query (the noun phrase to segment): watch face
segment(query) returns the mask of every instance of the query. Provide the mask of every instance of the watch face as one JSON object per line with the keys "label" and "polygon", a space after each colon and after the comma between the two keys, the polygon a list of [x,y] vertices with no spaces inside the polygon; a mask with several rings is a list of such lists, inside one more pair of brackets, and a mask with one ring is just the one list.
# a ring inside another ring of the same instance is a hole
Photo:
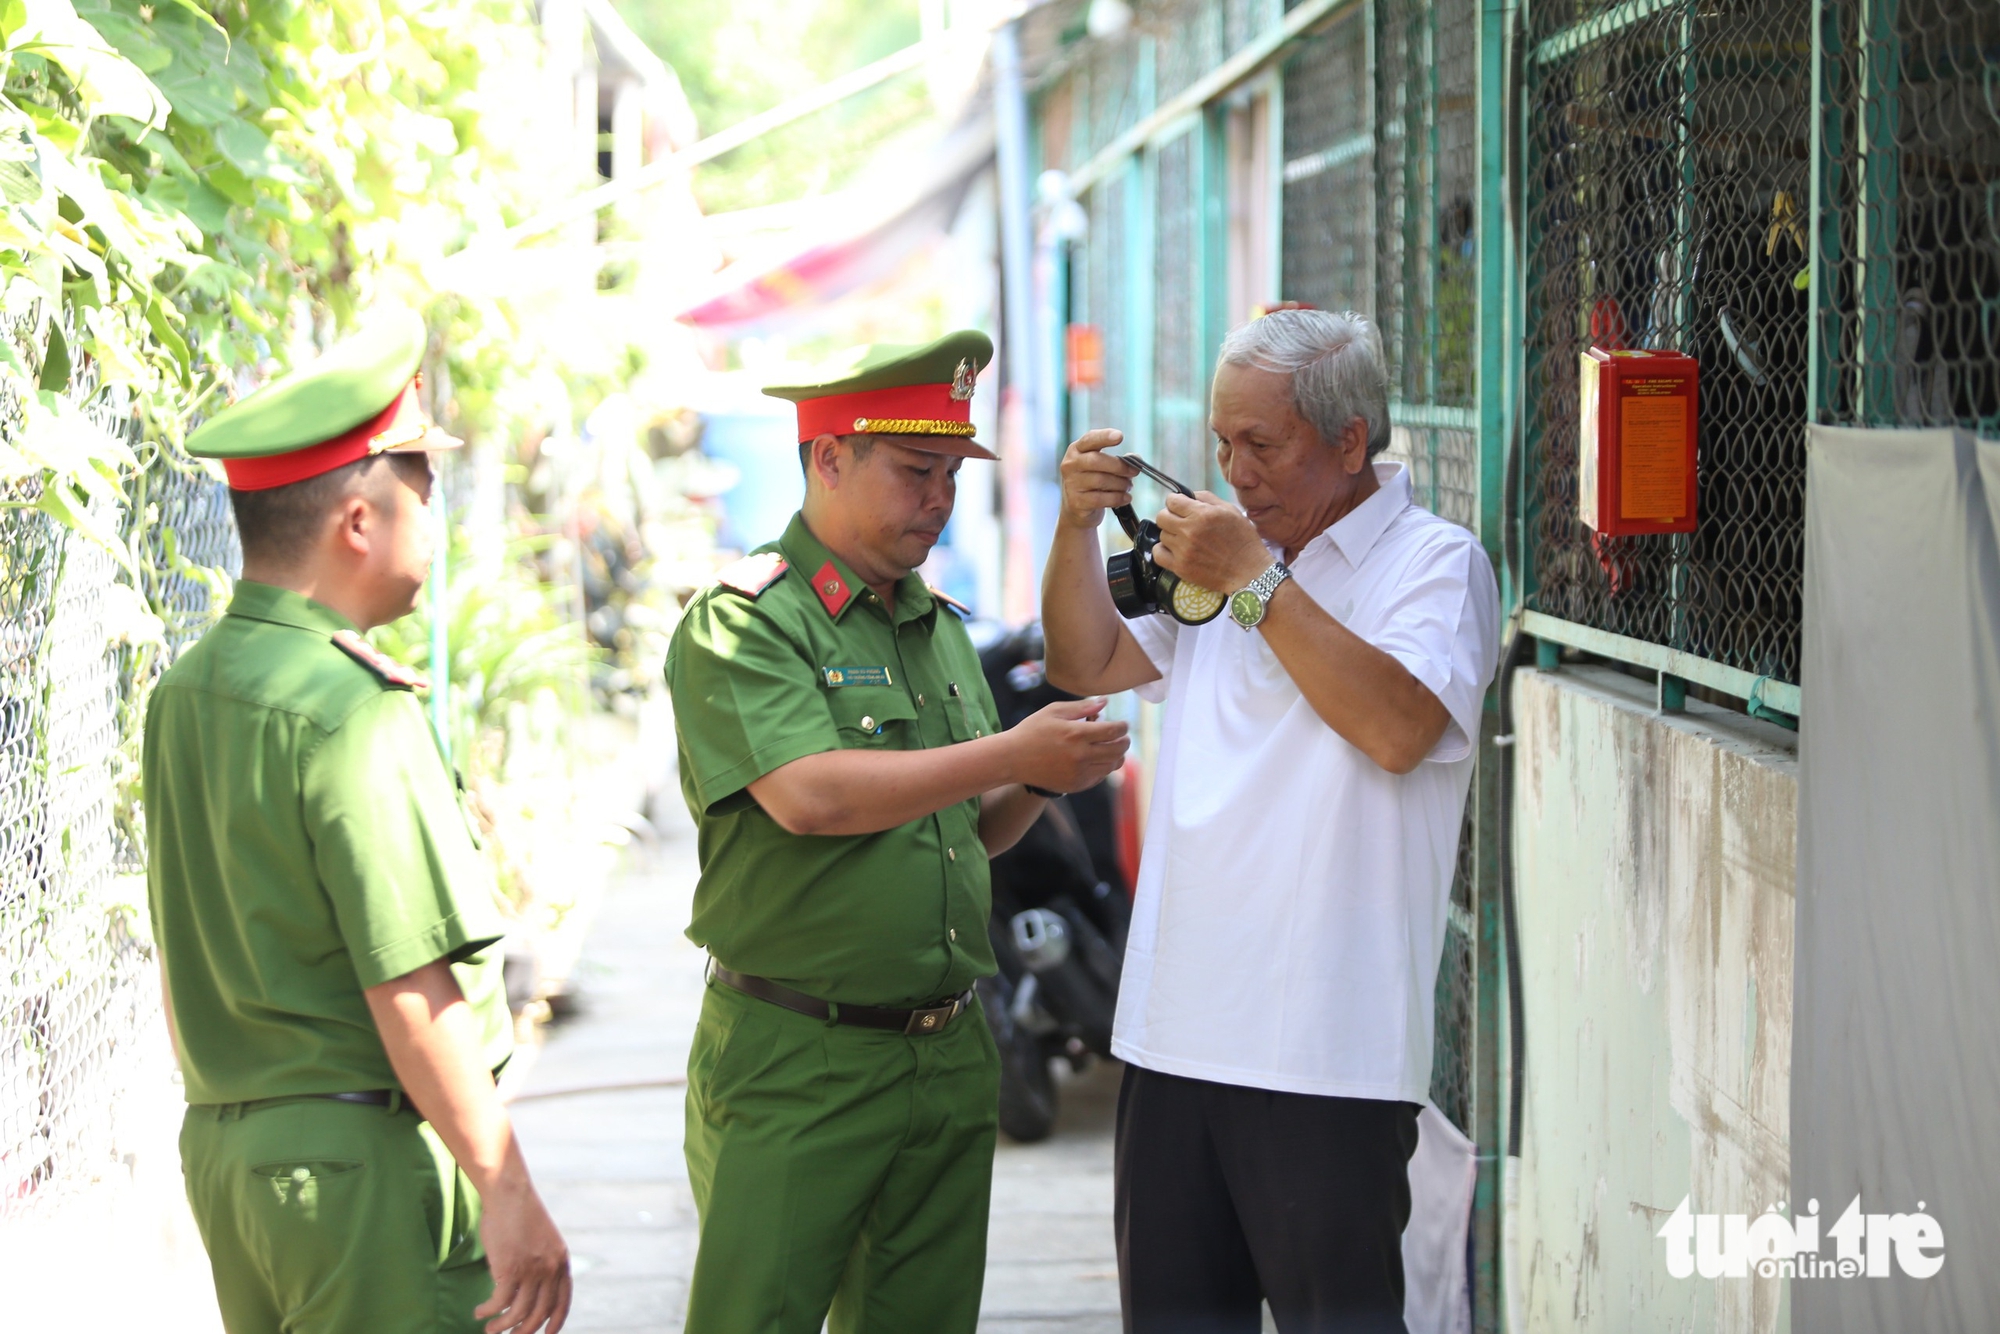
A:
{"label": "watch face", "polygon": [[1231,596],[1229,608],[1232,616],[1239,624],[1247,627],[1255,625],[1261,621],[1264,610],[1264,602],[1248,589],[1242,589]]}

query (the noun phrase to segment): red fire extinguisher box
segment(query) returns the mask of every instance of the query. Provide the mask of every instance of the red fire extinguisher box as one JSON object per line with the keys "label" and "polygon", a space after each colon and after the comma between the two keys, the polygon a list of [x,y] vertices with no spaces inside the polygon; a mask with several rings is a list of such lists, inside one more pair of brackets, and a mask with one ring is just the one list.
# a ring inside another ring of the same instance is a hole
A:
{"label": "red fire extinguisher box", "polygon": [[1698,411],[1698,362],[1680,351],[1608,350],[1593,346],[1581,356],[1578,495],[1579,520],[1600,535],[1611,536],[1692,532],[1697,524],[1696,451]]}

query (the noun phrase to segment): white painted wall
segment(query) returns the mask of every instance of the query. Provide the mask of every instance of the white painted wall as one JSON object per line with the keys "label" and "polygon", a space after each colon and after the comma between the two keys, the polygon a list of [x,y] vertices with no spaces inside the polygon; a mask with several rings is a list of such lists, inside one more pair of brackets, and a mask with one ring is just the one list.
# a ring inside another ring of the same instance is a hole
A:
{"label": "white painted wall", "polygon": [[1658,716],[1649,685],[1606,668],[1566,667],[1551,673],[1522,671],[1514,678],[1518,761],[1515,838],[1525,1017],[1526,1077],[1518,1207],[1509,1225],[1513,1309],[1529,1330],[1781,1331],[1789,1327],[1783,1280],[1670,1278],[1656,1231],[1686,1195],[1694,1212],[1757,1214],[1787,1199],[1797,772],[1795,734],[1691,700],[1686,715]]}

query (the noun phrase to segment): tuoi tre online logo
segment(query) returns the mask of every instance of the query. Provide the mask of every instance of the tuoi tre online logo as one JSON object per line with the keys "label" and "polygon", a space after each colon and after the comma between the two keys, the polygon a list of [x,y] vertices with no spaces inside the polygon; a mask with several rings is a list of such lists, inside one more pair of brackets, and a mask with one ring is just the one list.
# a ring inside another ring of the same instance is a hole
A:
{"label": "tuoi tre online logo", "polygon": [[1666,1264],[1671,1277],[1742,1278],[1752,1273],[1765,1278],[1783,1277],[1796,1279],[1886,1277],[1898,1272],[1921,1280],[1935,1276],[1944,1264],[1943,1228],[1919,1200],[1916,1213],[1865,1214],[1858,1194],[1824,1234],[1834,1247],[1832,1255],[1823,1254],[1818,1200],[1809,1200],[1806,1214],[1789,1219],[1780,1203],[1753,1220],[1742,1214],[1692,1214],[1686,1196],[1656,1235],[1666,1241]]}

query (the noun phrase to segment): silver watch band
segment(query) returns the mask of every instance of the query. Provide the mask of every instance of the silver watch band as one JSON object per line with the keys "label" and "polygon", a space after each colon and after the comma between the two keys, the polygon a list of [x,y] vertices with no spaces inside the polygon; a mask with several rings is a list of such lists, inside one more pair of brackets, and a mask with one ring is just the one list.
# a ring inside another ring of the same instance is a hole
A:
{"label": "silver watch band", "polygon": [[1274,560],[1268,568],[1247,586],[1246,590],[1257,596],[1259,600],[1267,603],[1282,583],[1292,575],[1289,569],[1282,561]]}
{"label": "silver watch band", "polygon": [[1232,609],[1232,617],[1242,629],[1248,630],[1261,623],[1271,600],[1279,586],[1291,577],[1291,570],[1281,561],[1273,561],[1271,565],[1234,597],[1247,594],[1257,600],[1257,613],[1254,619],[1245,619]]}

